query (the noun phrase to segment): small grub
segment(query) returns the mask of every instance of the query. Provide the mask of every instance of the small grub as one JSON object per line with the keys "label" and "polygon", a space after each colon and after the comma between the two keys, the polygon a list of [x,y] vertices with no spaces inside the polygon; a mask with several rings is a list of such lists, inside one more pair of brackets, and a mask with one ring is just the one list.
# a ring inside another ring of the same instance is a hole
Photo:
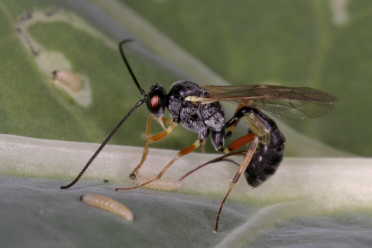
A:
{"label": "small grub", "polygon": [[109,197],[104,196],[99,194],[92,193],[88,193],[81,196],[80,200],[90,206],[106,210],[107,211],[122,217],[127,220],[129,221],[133,221],[134,217],[133,213],[128,207],[121,203]]}

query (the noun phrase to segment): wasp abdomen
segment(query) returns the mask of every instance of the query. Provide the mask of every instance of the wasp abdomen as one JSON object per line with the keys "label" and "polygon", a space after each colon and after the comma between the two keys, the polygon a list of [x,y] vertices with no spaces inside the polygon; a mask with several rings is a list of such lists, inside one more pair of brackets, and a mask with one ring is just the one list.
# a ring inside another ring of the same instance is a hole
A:
{"label": "wasp abdomen", "polygon": [[265,181],[272,175],[275,173],[281,162],[283,158],[285,139],[284,135],[282,133],[279,129],[274,121],[260,111],[255,110],[255,114],[258,114],[261,119],[265,122],[266,127],[270,130],[269,134],[269,143],[260,142],[257,151],[253,157],[251,162],[249,166],[245,172],[245,176],[248,183],[250,185],[253,187],[257,187]]}

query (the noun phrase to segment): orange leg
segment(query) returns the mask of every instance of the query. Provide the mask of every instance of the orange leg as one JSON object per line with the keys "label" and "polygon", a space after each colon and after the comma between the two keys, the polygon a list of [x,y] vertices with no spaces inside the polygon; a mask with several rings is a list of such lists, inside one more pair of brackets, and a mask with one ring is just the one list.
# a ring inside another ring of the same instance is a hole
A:
{"label": "orange leg", "polygon": [[220,216],[224,205],[227,199],[234,187],[238,182],[242,173],[244,173],[247,169],[250,164],[251,160],[257,149],[258,144],[259,142],[258,137],[256,137],[250,146],[246,154],[244,159],[235,175],[234,176],[224,197],[220,204],[216,217],[215,225],[214,230],[216,232],[218,231],[219,223]]}
{"label": "orange leg", "polygon": [[201,145],[201,152],[205,153],[206,151],[206,140],[203,140],[202,144]]}
{"label": "orange leg", "polygon": [[237,155],[244,155],[247,153],[243,151],[235,151],[247,144],[253,141],[256,136],[255,134],[251,133],[249,134],[241,137],[233,141],[224,151],[226,154],[206,162],[191,170],[182,176],[178,181],[182,181],[183,180],[190,175],[200,169],[210,164],[217,163],[217,162],[226,161],[230,162],[235,163],[235,161],[227,159],[226,158],[230,156]]}
{"label": "orange leg", "polygon": [[145,142],[141,160],[137,166],[135,168],[130,174],[130,178],[132,179],[136,179],[136,176],[137,172],[146,160],[149,150],[149,143],[148,138],[151,134],[152,130],[152,124],[153,118],[150,114],[147,119],[145,132],[146,140]]}
{"label": "orange leg", "polygon": [[[226,136],[230,136],[230,134],[235,130],[237,126],[240,121],[240,118],[238,118],[236,119],[229,124],[226,128],[226,134],[229,134]],[[239,104],[236,109],[235,113],[238,112],[241,108],[245,106],[245,104]]]}
{"label": "orange leg", "polygon": [[180,158],[190,153],[191,153],[200,147],[200,146],[203,141],[198,139],[190,146],[185,148],[178,152],[176,156],[169,162],[165,165],[159,173],[159,174],[143,183],[130,187],[122,187],[114,189],[117,191],[122,190],[130,190],[142,187],[155,181],[161,179],[161,178],[170,167]]}
{"label": "orange leg", "polygon": [[[165,138],[174,130],[177,125],[177,124],[168,119],[165,118],[158,120],[161,125],[165,130],[157,134],[153,135],[151,135],[152,129],[152,122],[154,118],[152,115],[149,115],[147,120],[145,133],[146,137],[146,142],[145,140],[144,148],[141,160],[137,166],[135,168],[130,174],[130,178],[132,179],[136,179],[138,170],[141,168],[147,157],[149,152],[149,145],[156,142],[160,141]],[[169,124],[168,127],[164,127],[164,123]]]}
{"label": "orange leg", "polygon": [[255,134],[251,133],[248,134],[239,138],[235,140],[226,148],[225,147],[224,153],[230,153],[232,151],[238,150],[240,148],[249,143],[253,141],[256,136]]}
{"label": "orange leg", "polygon": [[183,180],[190,175],[200,169],[210,164],[217,163],[217,162],[226,161],[230,162],[235,163],[239,166],[239,164],[232,160],[228,159],[227,158],[227,157],[235,155],[244,155],[247,153],[244,151],[238,151],[236,152],[232,152],[221,156],[206,162],[191,170],[186,173],[180,178],[179,177],[178,181],[182,181]]}

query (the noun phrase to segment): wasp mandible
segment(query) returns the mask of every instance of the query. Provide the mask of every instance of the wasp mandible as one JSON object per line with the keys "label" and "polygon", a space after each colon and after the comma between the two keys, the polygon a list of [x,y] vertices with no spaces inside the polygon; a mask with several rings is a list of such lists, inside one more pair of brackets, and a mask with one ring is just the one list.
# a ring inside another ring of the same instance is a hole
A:
{"label": "wasp mandible", "polygon": [[[142,187],[162,178],[162,177],[179,158],[191,153],[201,147],[209,137],[215,150],[225,154],[203,164],[183,176],[180,181],[195,171],[209,164],[225,160],[237,164],[238,168],[219,207],[216,217],[214,229],[217,232],[219,225],[219,219],[226,200],[243,173],[249,185],[253,187],[257,187],[275,173],[283,157],[285,141],[285,137],[278,127],[274,120],[261,110],[277,113],[286,112],[293,112],[309,117],[316,117],[322,115],[334,105],[336,98],[328,93],[308,87],[290,87],[266,84],[233,86],[202,86],[187,80],[181,80],[173,83],[168,93],[161,84],[153,84],[147,93],[141,86],[132,70],[124,51],[124,45],[132,40],[128,39],[119,42],[119,49],[122,59],[142,97],[118,123],[100,145],[74,180],[60,189],[66,189],[74,185],[80,178],[92,162],[121,126],[136,109],[145,103],[150,113],[146,126],[146,139],[141,160],[129,176],[135,180],[139,171],[146,160],[150,144],[161,141],[171,134],[178,124],[197,134],[197,138],[193,144],[180,150],[160,171],[157,175],[140,184],[127,188],[119,187],[114,190],[129,190]],[[225,141],[232,133],[242,118],[248,122],[248,133],[226,145]],[[231,118],[226,120],[220,101],[232,101],[238,104],[237,110]],[[158,122],[164,130],[156,134],[150,133],[153,120]],[[230,155],[242,154],[244,160],[240,163],[227,159]],[[166,111],[170,113],[170,118],[165,117]],[[248,146],[246,150],[240,151],[244,146]]]}

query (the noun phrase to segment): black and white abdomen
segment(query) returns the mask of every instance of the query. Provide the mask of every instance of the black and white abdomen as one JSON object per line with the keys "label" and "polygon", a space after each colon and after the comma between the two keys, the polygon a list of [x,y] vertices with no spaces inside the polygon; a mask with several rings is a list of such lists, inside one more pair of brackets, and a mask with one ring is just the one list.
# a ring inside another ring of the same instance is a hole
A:
{"label": "black and white abdomen", "polygon": [[208,92],[193,82],[182,80],[184,81],[178,81],[173,84],[168,94],[168,102],[167,107],[174,121],[181,124],[182,126],[191,131],[198,133],[200,139],[206,139],[211,132],[212,136],[212,140],[214,145],[219,147],[223,145],[223,133],[225,120],[223,111],[221,105],[217,102],[207,104],[203,104],[187,101],[184,99],[188,96],[208,97]]}
{"label": "black and white abdomen", "polygon": [[260,111],[255,108],[255,114],[259,116],[265,123],[266,127],[270,130],[269,135],[269,140],[268,144],[263,143],[265,142],[260,142],[250,164],[245,172],[245,176],[249,185],[256,187],[265,181],[272,175],[275,173],[281,162],[283,158],[284,151],[285,137],[279,129],[274,121],[266,115]]}

